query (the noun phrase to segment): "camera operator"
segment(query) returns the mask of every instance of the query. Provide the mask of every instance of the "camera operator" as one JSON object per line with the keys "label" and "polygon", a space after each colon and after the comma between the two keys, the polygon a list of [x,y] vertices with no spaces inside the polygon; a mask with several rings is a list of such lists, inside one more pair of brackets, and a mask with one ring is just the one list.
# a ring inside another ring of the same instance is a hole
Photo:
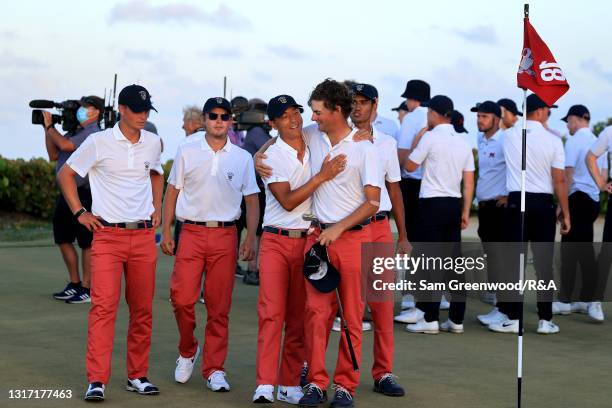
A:
{"label": "camera operator", "polygon": [[[55,299],[64,300],[68,303],[90,303],[91,245],[93,234],[75,219],[62,194],[57,199],[53,217],[53,225],[54,241],[59,247],[68,271],[70,280],[67,286],[62,291],[52,294]],[[96,96],[87,96],[80,100],[80,106],[76,114],[79,125],[76,131],[61,135],[53,125],[51,112],[43,111],[46,146],[50,161],[56,161],[56,174],[72,154],[85,140],[89,135],[101,130],[99,125],[104,109],[104,100]],[[91,194],[88,179],[76,176],[79,198],[87,210],[91,209]],[[75,238],[81,250],[82,274],[82,281],[79,277],[78,253],[73,245]]]}

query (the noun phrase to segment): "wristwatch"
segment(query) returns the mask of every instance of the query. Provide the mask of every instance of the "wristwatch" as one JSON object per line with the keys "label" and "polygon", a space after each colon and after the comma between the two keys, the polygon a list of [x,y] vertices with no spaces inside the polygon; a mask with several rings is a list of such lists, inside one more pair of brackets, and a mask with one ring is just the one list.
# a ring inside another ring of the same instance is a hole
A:
{"label": "wristwatch", "polygon": [[87,210],[87,209],[83,207],[80,208],[80,209],[76,211],[73,215],[75,219],[77,219],[83,214],[88,211]]}

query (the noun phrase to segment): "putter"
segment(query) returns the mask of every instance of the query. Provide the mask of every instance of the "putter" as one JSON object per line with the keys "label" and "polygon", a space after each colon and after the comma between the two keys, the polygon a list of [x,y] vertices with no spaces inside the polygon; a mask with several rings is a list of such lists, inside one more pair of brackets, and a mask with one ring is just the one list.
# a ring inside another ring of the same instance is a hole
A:
{"label": "putter", "polygon": [[[359,367],[354,350],[351,339],[349,330],[348,325],[345,319],[342,304],[337,286],[335,292],[337,300],[339,313],[342,327],[346,338],[353,367],[354,371],[359,371]],[[321,224],[318,218],[314,214],[306,213],[302,215],[302,219],[306,221],[310,221],[313,225],[320,228]]]}

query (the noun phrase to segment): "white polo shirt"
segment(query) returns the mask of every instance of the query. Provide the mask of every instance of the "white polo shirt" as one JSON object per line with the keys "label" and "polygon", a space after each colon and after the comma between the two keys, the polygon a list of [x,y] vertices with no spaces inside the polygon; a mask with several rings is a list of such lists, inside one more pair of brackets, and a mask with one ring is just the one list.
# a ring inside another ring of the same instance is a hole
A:
{"label": "white polo shirt", "polygon": [[377,113],[376,119],[372,122],[372,126],[380,132],[384,134],[388,135],[395,139],[397,137],[399,129],[397,122],[391,119],[381,116]]}
{"label": "white polo shirt", "polygon": [[285,210],[271,192],[269,188],[269,184],[281,182],[288,182],[291,190],[295,190],[308,182],[312,175],[311,170],[309,149],[307,146],[302,162],[298,158],[298,151],[289,145],[279,136],[275,143],[270,146],[266,151],[267,158],[263,162],[272,168],[272,175],[268,178],[263,180],[266,187],[266,205],[263,223],[264,226],[272,226],[289,229],[306,229],[310,226],[310,222],[302,220],[302,215],[311,212],[311,197],[307,199],[291,211]]}
{"label": "white polo shirt", "polygon": [[168,182],[180,191],[176,206],[176,218],[194,221],[234,221],[240,217],[242,196],[259,193],[259,189],[256,183],[253,160],[250,154],[244,150],[232,144],[228,139],[223,148],[214,153],[204,136],[199,143],[188,143],[179,147]]}
{"label": "white polo shirt", "polygon": [[378,156],[381,169],[380,176],[381,197],[379,211],[391,211],[392,205],[386,186],[385,180],[390,183],[401,181],[401,174],[397,151],[397,144],[394,138],[379,131],[378,129],[374,128],[373,137],[373,141],[376,152]]}
{"label": "white polo shirt", "polygon": [[318,130],[318,126],[314,124],[303,129],[306,142],[309,146],[311,155],[311,166],[313,174],[319,172],[327,154],[332,159],[340,154],[345,154],[347,158],[347,167],[333,179],[322,184],[315,192],[312,203],[313,212],[322,223],[336,223],[347,217],[366,201],[364,186],[369,185],[380,188],[381,176],[381,171],[374,145],[368,141],[354,142],[353,135],[358,131],[354,128],[348,135],[333,147],[328,136]]}
{"label": "white polo shirt", "polygon": [[[601,157],[604,153],[608,153],[612,151],[612,126],[608,126],[601,132],[597,138],[597,141],[591,146],[590,151],[598,157]],[[612,177],[612,166],[609,166],[609,176]],[[607,158],[605,155],[606,159],[607,163]]]}
{"label": "white polo shirt", "polygon": [[496,199],[498,197],[507,195],[506,184],[506,164],[503,151],[504,130],[499,129],[494,135],[488,138],[482,133],[478,133],[477,138],[479,172],[476,189],[476,197],[479,202]]}
{"label": "white polo shirt", "polygon": [[[526,192],[553,194],[552,168],[564,170],[565,166],[565,155],[561,139],[546,130],[540,122],[527,119],[527,134],[526,181]],[[506,131],[504,139],[504,155],[507,167],[506,178],[507,192],[521,191],[522,131],[522,127],[515,126]]]}
{"label": "white polo shirt", "polygon": [[[587,128],[580,128],[573,136],[569,136],[565,144],[565,168],[570,167],[574,169],[572,180],[569,190],[569,194],[579,191],[583,192],[589,195],[591,199],[598,202],[600,190],[589,173],[585,160],[587,154],[590,148],[598,138]],[[608,169],[607,157],[601,154],[597,161],[598,169]]]}
{"label": "white polo shirt", "polygon": [[419,198],[448,197],[460,198],[462,196],[461,189],[461,183],[464,171],[474,171],[474,160],[471,148],[463,138],[455,132],[452,124],[440,124],[423,135],[415,149],[408,158],[423,167],[423,176]]}
{"label": "white polo shirt", "polygon": [[[427,126],[427,116],[428,108],[420,106],[411,112],[407,113],[403,120],[399,131],[399,135],[397,140],[398,144],[398,149],[410,149],[412,145],[413,141],[416,136],[423,128]],[[402,178],[422,179],[423,175],[423,171],[420,167],[413,172],[409,172],[402,168],[401,171]]]}
{"label": "white polo shirt", "polygon": [[110,223],[129,222],[148,220],[154,211],[150,174],[151,170],[163,175],[160,159],[161,149],[161,140],[159,136],[141,129],[139,141],[133,144],[122,134],[118,122],[114,127],[91,135],[84,142],[70,157],[66,162],[80,177],[89,176],[92,198],[92,213]]}

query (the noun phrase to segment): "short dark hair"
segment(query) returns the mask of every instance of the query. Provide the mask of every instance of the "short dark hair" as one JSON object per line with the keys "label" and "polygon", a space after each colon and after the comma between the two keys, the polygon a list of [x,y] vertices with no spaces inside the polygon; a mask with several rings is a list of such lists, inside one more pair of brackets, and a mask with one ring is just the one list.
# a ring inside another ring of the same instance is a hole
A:
{"label": "short dark hair", "polygon": [[311,94],[308,103],[310,107],[313,100],[322,101],[327,109],[335,110],[337,106],[340,106],[341,112],[345,118],[348,118],[352,109],[352,96],[348,88],[343,84],[330,78],[328,78],[317,85]]}

